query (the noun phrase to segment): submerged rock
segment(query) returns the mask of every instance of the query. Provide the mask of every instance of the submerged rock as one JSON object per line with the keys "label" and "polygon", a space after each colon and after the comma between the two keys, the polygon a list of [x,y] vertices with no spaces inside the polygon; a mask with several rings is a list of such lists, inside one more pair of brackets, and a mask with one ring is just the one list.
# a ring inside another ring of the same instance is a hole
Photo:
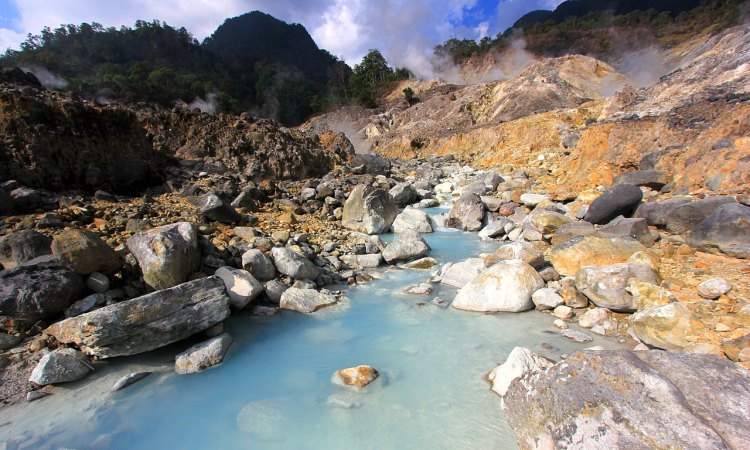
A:
{"label": "submerged rock", "polygon": [[379,234],[389,230],[399,212],[397,206],[389,194],[381,189],[370,186],[358,185],[352,192],[344,205],[342,220],[342,225],[348,229],[369,234]]}
{"label": "submerged rock", "polygon": [[232,343],[232,339],[229,334],[223,333],[204,342],[195,345],[177,355],[175,363],[175,372],[179,374],[186,374],[198,372],[221,363],[222,362]]}
{"label": "submerged rock", "polygon": [[117,380],[110,389],[111,392],[116,392],[126,388],[135,383],[143,379],[153,372],[136,372],[124,376]]}
{"label": "submerged rock", "polygon": [[534,308],[534,304],[531,299],[532,293],[544,286],[544,282],[539,274],[529,265],[520,260],[511,260],[497,263],[475,278],[459,290],[452,304],[454,308],[471,311],[488,312],[517,312],[524,311]]}
{"label": "submerged rock", "polygon": [[315,289],[287,288],[280,297],[280,307],[282,308],[304,313],[311,313],[325,307],[337,303],[337,299],[332,295],[316,291]]}
{"label": "submerged rock", "polygon": [[77,345],[86,354],[102,358],[136,354],[155,349],[183,339],[191,335],[209,328],[227,318],[230,314],[229,305],[230,301],[225,290],[224,283],[217,277],[208,277],[179,285],[175,287],[104,307],[94,311],[53,324],[44,332],[55,337],[58,342]]}
{"label": "submerged rock", "polygon": [[333,384],[348,386],[352,386],[361,389],[365,387],[380,376],[377,370],[367,365],[361,365],[355,367],[339,370],[334,373],[331,380]]}
{"label": "submerged rock", "polygon": [[750,407],[750,372],[719,356],[655,351],[632,352],[623,350],[611,351],[580,351],[543,372],[531,373],[511,383],[504,398],[503,410],[522,448],[744,448],[750,440]]}
{"label": "submerged rock", "polygon": [[76,350],[68,348],[64,348],[55,350],[46,354],[38,363],[34,368],[28,381],[41,386],[79,380],[87,375],[93,369],[84,355],[80,352]]}
{"label": "submerged rock", "polygon": [[158,227],[143,232],[137,233],[127,240],[128,248],[137,260],[143,274],[144,281],[155,289],[167,289],[184,282],[190,274],[198,271],[200,267],[201,253],[198,244],[198,234],[193,225],[187,222],[181,222]]}

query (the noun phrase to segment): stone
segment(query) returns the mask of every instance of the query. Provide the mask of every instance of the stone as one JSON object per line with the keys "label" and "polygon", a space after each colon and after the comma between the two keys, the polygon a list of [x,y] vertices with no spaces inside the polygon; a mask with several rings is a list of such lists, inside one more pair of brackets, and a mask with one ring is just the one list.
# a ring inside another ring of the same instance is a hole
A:
{"label": "stone", "polygon": [[55,350],[44,355],[34,368],[29,378],[29,382],[42,386],[74,381],[84,378],[87,374],[93,370],[91,365],[82,353],[74,349],[65,348]]}
{"label": "stone", "polygon": [[360,167],[364,168],[362,174],[383,175],[388,176],[391,171],[391,162],[387,159],[376,154],[371,154],[355,154],[350,164],[351,168]]}
{"label": "stone", "polygon": [[574,314],[572,308],[565,305],[560,305],[555,307],[552,313],[554,316],[560,319],[568,319],[572,318]]}
{"label": "stone", "polygon": [[577,330],[571,329],[564,329],[560,331],[560,335],[565,338],[572,341],[580,343],[587,343],[593,341],[592,337],[586,333]]}
{"label": "stone", "polygon": [[433,291],[433,286],[429,283],[420,283],[407,287],[404,291],[405,294],[414,295],[430,295]]}
{"label": "stone", "polygon": [[401,267],[409,269],[428,269],[433,267],[439,263],[436,259],[429,257],[425,257],[419,259],[402,264]]}
{"label": "stone", "polygon": [[609,318],[609,310],[602,308],[594,308],[586,311],[581,317],[578,322],[579,326],[586,328],[591,328],[597,325],[600,325]]}
{"label": "stone", "polygon": [[691,246],[700,250],[709,251],[719,250],[724,253],[739,258],[750,258],[750,207],[737,203],[728,203],[718,207],[713,213],[699,223],[692,229],[692,233],[688,236],[687,243]]}
{"label": "stone", "polygon": [[337,303],[337,299],[332,295],[317,291],[314,289],[289,288],[281,295],[280,302],[280,307],[282,308],[304,313],[312,313],[320,309]]}
{"label": "stone", "polygon": [[691,200],[687,198],[673,198],[657,202],[651,202],[643,203],[639,206],[634,214],[634,218],[643,218],[647,220],[648,225],[662,227],[662,228],[666,227],[670,213],[679,206],[689,203]]}
{"label": "stone", "polygon": [[511,383],[516,379],[527,374],[545,370],[553,365],[552,362],[536,354],[527,348],[519,347],[515,347],[510,353],[504,363],[491,370],[487,376],[488,381],[492,384],[491,390],[501,396],[505,395]]}
{"label": "stone", "polygon": [[352,386],[358,389],[362,389],[379,377],[379,374],[377,370],[367,365],[361,365],[355,367],[338,370],[332,376],[331,381],[333,384],[345,386]]}
{"label": "stone", "polygon": [[578,236],[590,236],[595,234],[596,232],[594,225],[584,221],[579,222],[575,222],[562,225],[556,229],[555,233],[552,237],[551,242],[552,246],[557,246]]}
{"label": "stone", "polygon": [[564,320],[560,319],[556,319],[553,321],[553,325],[558,328],[561,329],[567,329],[568,327],[568,325]]}
{"label": "stone", "polygon": [[515,431],[520,448],[744,448],[750,440],[750,430],[747,426],[750,420],[750,372],[718,356],[656,351],[599,350],[578,352],[544,371],[527,375],[511,383],[504,398],[503,407],[508,422]]}
{"label": "stone", "polygon": [[535,208],[527,218],[535,230],[546,235],[554,233],[562,226],[576,222],[574,219],[554,211],[550,211],[542,208]]}
{"label": "stone", "polygon": [[26,399],[29,402],[35,401],[53,394],[41,390],[37,390],[35,391],[31,391],[27,392]]}
{"label": "stone", "polygon": [[261,294],[265,290],[261,284],[250,272],[225,266],[216,270],[215,275],[223,281],[230,300],[230,304],[235,310],[240,310],[246,307],[250,302]]}
{"label": "stone", "polygon": [[232,224],[240,221],[242,217],[229,202],[223,199],[219,196],[215,194],[210,193],[204,195],[197,200],[199,211],[206,219],[227,224]]}
{"label": "stone", "polygon": [[666,173],[659,170],[649,169],[651,170],[641,170],[624,173],[615,177],[613,184],[615,185],[624,184],[629,184],[637,186],[648,187],[654,190],[659,190],[671,181],[671,178]]}
{"label": "stone", "polygon": [[381,265],[383,261],[383,257],[379,252],[374,254],[354,255],[342,255],[341,260],[345,263],[351,268],[360,269],[371,268],[375,268]]}
{"label": "stone", "polygon": [[510,223],[512,227],[513,222],[508,219],[504,219],[500,218],[492,221],[482,228],[478,234],[479,237],[485,239],[492,239],[505,236],[507,233],[506,229]]}
{"label": "stone", "polygon": [[252,243],[258,235],[257,231],[251,227],[234,227],[232,231],[234,235],[238,237],[244,241]]}
{"label": "stone", "polygon": [[313,280],[318,277],[320,271],[308,258],[285,247],[273,247],[272,252],[275,266],[279,272],[296,280],[308,279]]}
{"label": "stone", "polygon": [[639,281],[636,279],[630,279],[626,290],[632,297],[636,310],[641,310],[657,306],[663,306],[677,300],[667,289],[649,282]]}
{"label": "stone", "polygon": [[107,275],[97,272],[92,272],[89,276],[86,281],[86,286],[91,290],[97,293],[103,293],[109,290],[110,285],[110,281]]}
{"label": "stone", "polygon": [[687,338],[694,324],[694,318],[686,305],[678,302],[656,307],[649,308],[635,313],[628,320],[634,333],[639,340],[651,346],[667,350],[678,351],[682,350],[688,343]]}
{"label": "stone", "polygon": [[88,355],[103,358],[137,354],[159,348],[205,330],[226,319],[230,315],[229,305],[230,301],[221,278],[212,276],[181,284],[177,286],[107,306],[85,314],[58,322],[47,328],[44,332],[56,338],[58,342],[75,345]]}
{"label": "stone", "polygon": [[476,194],[469,194],[459,198],[453,205],[448,215],[445,226],[449,228],[453,228],[465,231],[477,231],[482,230],[485,213],[485,208],[480,196]]}
{"label": "stone", "polygon": [[22,264],[44,255],[48,255],[52,253],[51,248],[52,238],[33,230],[23,230],[17,232],[8,234],[0,238],[0,265],[6,269],[12,269]]}
{"label": "stone", "polygon": [[88,296],[74,303],[63,312],[66,318],[78,316],[88,312],[100,306],[104,306],[112,298],[104,293],[97,293]]}
{"label": "stone", "polygon": [[13,208],[16,212],[31,213],[43,206],[43,200],[39,191],[23,187],[19,187],[10,191],[10,197],[12,198]]}
{"label": "stone", "polygon": [[406,261],[411,260],[425,256],[431,249],[430,247],[417,231],[407,230],[399,235],[397,239],[387,245],[382,254],[384,260],[388,263],[392,263],[398,261]]}
{"label": "stone", "polygon": [[486,210],[493,212],[497,212],[504,203],[503,199],[495,197],[481,195],[483,196],[480,196],[481,200],[484,205]]}
{"label": "stone", "polygon": [[52,257],[43,257],[38,260],[33,260],[13,269],[0,271],[0,315],[7,316],[32,322],[53,317],[62,312],[73,302],[81,298],[84,292],[84,281],[81,276],[75,273]]}
{"label": "stone", "polygon": [[544,255],[537,245],[523,241],[508,243],[502,245],[494,252],[484,258],[485,264],[490,265],[494,264],[500,261],[519,259],[535,268],[540,268],[545,264]]}
{"label": "stone", "polygon": [[728,196],[713,196],[680,205],[671,210],[666,219],[666,226],[667,230],[674,234],[685,234],[693,230],[699,224],[710,216],[721,206],[727,204],[736,204],[736,200]]}
{"label": "stone", "polygon": [[529,193],[525,193],[520,196],[520,202],[524,205],[533,208],[537,206],[541,202],[549,200],[551,198],[547,195]]}
{"label": "stone", "polygon": [[585,221],[595,224],[605,224],[620,215],[627,217],[633,212],[641,201],[643,196],[640,188],[631,184],[618,184],[606,191],[592,202],[587,211],[584,217]]}
{"label": "stone", "polygon": [[408,207],[401,212],[395,219],[392,225],[393,233],[402,233],[408,230],[412,230],[421,233],[431,233],[434,231],[429,217],[426,213],[418,209]]}
{"label": "stone", "polygon": [[67,229],[54,238],[51,245],[52,253],[77,273],[83,275],[99,272],[109,275],[116,273],[123,266],[123,260],[117,253],[96,235],[92,233],[75,229]]}
{"label": "stone", "polygon": [[116,392],[126,388],[150,375],[152,372],[145,371],[147,372],[137,372],[126,375],[118,379],[113,385],[110,389],[110,392]]}
{"label": "stone", "polygon": [[406,182],[401,183],[397,183],[394,187],[390,189],[388,193],[392,197],[394,202],[400,207],[404,207],[414,203],[418,200],[418,196],[417,192],[411,184]]}
{"label": "stone", "polygon": [[242,267],[253,275],[260,282],[272,280],[276,275],[276,269],[272,261],[261,251],[257,249],[251,249],[242,254]]}
{"label": "stone", "polygon": [[194,226],[187,222],[180,222],[154,228],[144,232],[137,233],[127,240],[127,247],[137,260],[143,274],[144,281],[156,290],[167,289],[178,285],[186,281],[189,275],[198,271],[201,263],[201,252],[198,245],[198,233]]}
{"label": "stone", "polygon": [[551,248],[549,254],[549,259],[556,271],[563,276],[574,276],[583,265],[604,266],[628,261],[631,256],[637,252],[646,251],[646,247],[632,238],[588,236],[578,236]]}
{"label": "stone", "polygon": [[272,302],[276,304],[280,302],[282,294],[288,289],[288,286],[283,283],[279,280],[274,279],[269,281],[265,284],[265,292],[268,299]]}
{"label": "stone", "polygon": [[179,374],[184,374],[195,373],[220,364],[223,360],[233,341],[230,335],[226,332],[191,347],[176,356],[175,365],[175,372]]}
{"label": "stone", "polygon": [[21,342],[23,339],[19,336],[15,336],[0,332],[0,351],[5,351],[12,348]]}
{"label": "stone", "polygon": [[722,348],[727,357],[733,361],[739,361],[740,354],[750,348],[750,333],[733,339],[726,339],[722,340]]}
{"label": "stone", "polygon": [[716,300],[722,295],[724,295],[730,292],[732,288],[732,284],[721,278],[713,278],[702,282],[698,285],[697,290],[698,294],[702,297],[711,300]]}
{"label": "stone", "polygon": [[381,189],[363,185],[358,185],[353,190],[344,204],[342,220],[342,227],[371,235],[385,232],[390,228],[398,214],[398,209],[396,204],[388,193]]}
{"label": "stone", "polygon": [[633,298],[626,290],[630,279],[636,279],[653,284],[659,284],[658,276],[651,267],[642,264],[630,263],[622,263],[606,266],[584,266],[576,273],[576,288],[597,306],[617,312],[633,312],[638,308]]}
{"label": "stone", "polygon": [[528,310],[534,307],[531,297],[534,292],[544,286],[544,282],[533,267],[520,260],[500,261],[489,268],[482,274],[476,277],[459,290],[452,304],[455,309],[484,312],[519,312]]}
{"label": "stone", "polygon": [[482,273],[487,269],[487,266],[481,258],[469,258],[469,259],[456,263],[450,265],[443,271],[442,276],[441,283],[450,286],[458,288],[462,288],[473,279]]}
{"label": "stone", "polygon": [[653,245],[655,240],[648,227],[646,219],[640,218],[628,218],[618,217],[609,223],[601,227],[598,231],[601,236],[610,237],[631,237],[635,239],[645,246],[650,247]]}
{"label": "stone", "polygon": [[537,310],[549,310],[557,308],[559,306],[564,304],[564,300],[554,289],[548,288],[542,288],[532,293],[532,300]]}

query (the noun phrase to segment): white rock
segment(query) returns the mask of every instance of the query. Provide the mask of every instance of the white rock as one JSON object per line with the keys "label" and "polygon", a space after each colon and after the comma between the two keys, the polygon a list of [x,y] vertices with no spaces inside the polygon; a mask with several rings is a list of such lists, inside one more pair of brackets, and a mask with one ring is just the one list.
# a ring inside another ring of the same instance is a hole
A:
{"label": "white rock", "polygon": [[230,300],[230,305],[239,310],[245,307],[251,301],[263,292],[264,289],[262,285],[253,275],[246,271],[225,266],[216,270],[215,275],[223,280]]}
{"label": "white rock", "polygon": [[544,200],[548,200],[550,196],[539,194],[525,193],[520,196],[520,202],[526,206],[534,207]]}
{"label": "white rock", "polygon": [[731,283],[721,278],[714,278],[702,282],[698,285],[697,290],[698,293],[701,297],[712,300],[717,299],[722,295],[727,294],[732,288]]}
{"label": "white rock", "polygon": [[580,319],[578,323],[582,327],[587,328],[591,328],[597,325],[601,325],[604,321],[608,319],[609,315],[609,311],[604,308],[595,308],[587,311]]}
{"label": "white rock", "polygon": [[453,301],[452,306],[458,309],[483,312],[518,312],[532,309],[534,305],[531,299],[531,294],[545,285],[543,279],[532,267],[520,260],[508,260],[499,262],[461,288]]}
{"label": "white rock", "polygon": [[446,268],[442,275],[442,279],[441,283],[450,286],[460,288],[464,287],[467,283],[482,273],[487,269],[483,259],[479,258],[469,258],[469,259],[453,264]]}
{"label": "white rock", "polygon": [[29,378],[29,382],[42,386],[46,385],[73,381],[78,380],[86,376],[92,369],[92,368],[85,356],[79,351],[69,348],[63,348],[55,350],[44,355],[34,368]]}
{"label": "white rock", "polygon": [[512,381],[522,376],[527,373],[546,369],[552,366],[552,362],[534,353],[528,349],[520,347],[516,347],[511,352],[505,362],[491,371],[487,377],[492,385],[491,389],[499,395],[504,396]]}
{"label": "white rock", "polygon": [[553,309],[564,304],[564,300],[554,289],[548,288],[543,288],[536,291],[532,294],[532,300],[538,310],[546,310]]}
{"label": "white rock", "polygon": [[553,311],[553,315],[556,317],[560,319],[568,319],[572,317],[573,315],[573,309],[567,306],[563,305],[558,305]]}
{"label": "white rock", "polygon": [[396,217],[392,225],[392,229],[394,233],[402,233],[408,230],[413,230],[422,233],[431,233],[434,231],[428,215],[424,212],[418,209],[407,207]]}

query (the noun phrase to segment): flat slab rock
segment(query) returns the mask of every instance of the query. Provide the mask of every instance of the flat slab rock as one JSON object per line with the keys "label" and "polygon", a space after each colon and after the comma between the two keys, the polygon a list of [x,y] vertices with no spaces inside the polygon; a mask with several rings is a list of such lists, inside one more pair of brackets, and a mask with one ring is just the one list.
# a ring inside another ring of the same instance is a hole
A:
{"label": "flat slab rock", "polygon": [[504,398],[503,409],[509,423],[515,431],[521,448],[619,448],[636,449],[659,448],[692,448],[733,449],[747,448],[750,436],[750,372],[725,358],[714,355],[658,351],[633,352],[624,350],[608,351],[580,351],[544,371],[531,372],[512,382]]}
{"label": "flat slab rock", "polygon": [[224,287],[224,283],[217,277],[213,276],[178,285],[172,288],[160,291],[112,305],[56,323],[44,331],[62,343],[75,344],[86,354],[102,358],[136,354],[152,350],[183,339],[198,332],[205,330],[227,318],[230,314],[229,305],[230,301]]}

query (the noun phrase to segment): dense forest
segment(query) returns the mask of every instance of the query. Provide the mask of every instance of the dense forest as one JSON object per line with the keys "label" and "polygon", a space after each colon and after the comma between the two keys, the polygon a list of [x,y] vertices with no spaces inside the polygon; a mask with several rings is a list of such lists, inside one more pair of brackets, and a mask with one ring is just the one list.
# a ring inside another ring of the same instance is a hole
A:
{"label": "dense forest", "polygon": [[[598,30],[619,30],[626,34],[628,30],[647,30],[655,37],[679,34],[679,28],[697,31],[711,23],[718,23],[719,27],[731,25],[741,18],[740,10],[747,0],[569,0],[562,3],[553,11],[533,11],[520,18],[512,27],[493,38],[487,37],[479,41],[453,38],[435,47],[435,54],[451,57],[454,61],[459,62],[474,55],[503,50],[521,35],[528,41],[527,50],[552,57],[571,51],[593,54],[604,57],[607,49],[616,48],[604,33],[596,34]],[[597,42],[590,42],[594,37]]]}
{"label": "dense forest", "polygon": [[29,35],[18,51],[9,50],[0,59],[0,65],[7,67],[18,66],[36,73],[46,85],[75,92],[81,96],[102,102],[113,101],[129,102],[148,101],[170,106],[177,100],[200,106],[205,110],[237,113],[245,111],[277,119],[287,125],[299,124],[314,114],[356,101],[373,107],[376,87],[404,76],[404,72],[389,67],[379,52],[373,51],[353,70],[342,61],[316,45],[303,26],[287,24],[258,11],[229,19],[201,44],[184,28],[176,28],[158,21],[137,21],[134,27],[105,28],[98,24],[63,25],[55,29],[44,28],[39,35]]}

